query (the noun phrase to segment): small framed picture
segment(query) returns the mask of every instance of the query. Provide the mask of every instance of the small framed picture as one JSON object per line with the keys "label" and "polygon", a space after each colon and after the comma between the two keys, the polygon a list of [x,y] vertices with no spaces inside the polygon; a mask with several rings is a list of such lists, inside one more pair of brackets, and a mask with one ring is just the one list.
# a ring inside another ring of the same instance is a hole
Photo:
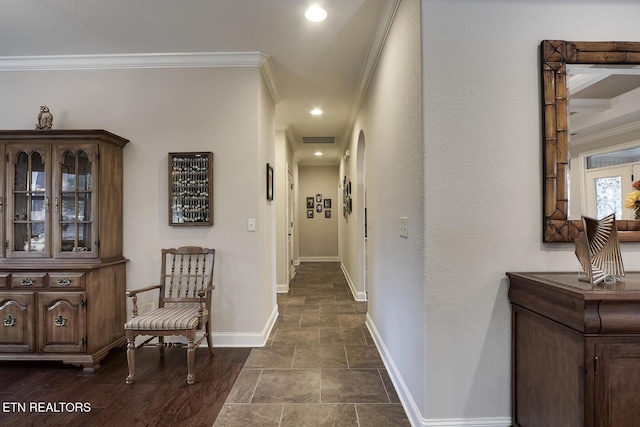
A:
{"label": "small framed picture", "polygon": [[307,197],[306,200],[306,205],[307,209],[313,209],[314,207],[314,198],[312,197]]}
{"label": "small framed picture", "polygon": [[316,211],[317,213],[321,213],[323,209],[322,204],[318,203],[316,206]]}
{"label": "small framed picture", "polygon": [[331,209],[331,199],[324,199],[324,208],[327,209]]}
{"label": "small framed picture", "polygon": [[316,202],[318,203],[322,202],[322,196],[321,194],[317,194],[316,197]]}
{"label": "small framed picture", "polygon": [[310,219],[314,218],[314,210],[312,209],[307,209],[307,218]]}
{"label": "small framed picture", "polygon": [[325,215],[325,218],[331,218],[331,210],[326,210],[324,211]]}
{"label": "small framed picture", "polygon": [[266,196],[268,201],[272,201],[274,198],[274,171],[272,166],[268,163],[267,162],[266,175],[266,186],[267,184],[266,192]]}

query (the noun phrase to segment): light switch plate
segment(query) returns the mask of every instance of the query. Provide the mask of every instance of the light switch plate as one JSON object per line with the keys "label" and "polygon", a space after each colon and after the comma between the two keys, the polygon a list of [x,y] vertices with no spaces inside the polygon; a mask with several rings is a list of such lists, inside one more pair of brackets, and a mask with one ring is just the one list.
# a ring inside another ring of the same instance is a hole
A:
{"label": "light switch plate", "polygon": [[256,219],[254,218],[248,218],[247,223],[247,230],[250,232],[255,232],[256,230]]}
{"label": "light switch plate", "polygon": [[403,237],[408,237],[408,218],[406,217],[400,217],[400,236]]}

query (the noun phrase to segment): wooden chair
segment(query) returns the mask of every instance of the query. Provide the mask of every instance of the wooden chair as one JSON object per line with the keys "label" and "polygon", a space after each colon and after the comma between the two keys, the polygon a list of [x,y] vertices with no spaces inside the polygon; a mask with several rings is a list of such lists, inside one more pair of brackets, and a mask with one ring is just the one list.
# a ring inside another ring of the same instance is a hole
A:
{"label": "wooden chair", "polygon": [[[143,346],[157,346],[160,351],[160,358],[164,356],[165,347],[179,347],[185,345],[164,343],[164,336],[185,336],[187,340],[187,384],[195,383],[194,365],[196,348],[206,336],[210,357],[213,351],[209,318],[211,311],[211,295],[214,288],[212,284],[215,250],[191,246],[176,248],[162,250],[162,264],[159,284],[135,290],[127,291],[126,295],[132,299],[133,305],[132,319],[125,323],[127,343],[127,359],[129,370],[125,383],[130,384],[134,383],[135,360],[135,350]],[[138,293],[159,289],[158,308],[138,316],[137,297]],[[139,335],[150,335],[150,337],[136,347],[135,339]],[[196,342],[196,331],[201,330],[204,325],[206,333]],[[150,344],[150,340],[158,337],[158,344]]]}

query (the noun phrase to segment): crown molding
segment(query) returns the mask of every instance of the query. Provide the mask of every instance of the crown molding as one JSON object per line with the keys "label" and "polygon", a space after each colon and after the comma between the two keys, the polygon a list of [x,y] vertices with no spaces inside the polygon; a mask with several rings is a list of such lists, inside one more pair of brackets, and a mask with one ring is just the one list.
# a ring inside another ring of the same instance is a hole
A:
{"label": "crown molding", "polygon": [[33,71],[104,69],[151,68],[180,68],[203,67],[260,67],[269,60],[269,56],[259,52],[240,52],[218,53],[205,52],[203,53],[165,53],[131,54],[74,55],[22,56],[8,56],[0,57],[0,71]]}
{"label": "crown molding", "polygon": [[383,1],[378,18],[376,29],[371,41],[360,76],[356,92],[355,101],[350,114],[346,133],[342,139],[348,143],[353,128],[366,94],[384,46],[393,22],[401,0]]}
{"label": "crown molding", "polygon": [[275,104],[278,104],[281,98],[280,94],[279,87],[276,75],[271,59],[268,55],[260,54],[263,55],[263,60],[260,66],[260,69],[262,73],[264,78],[273,100]]}
{"label": "crown molding", "polygon": [[225,53],[209,52],[198,52],[196,53],[165,53],[129,54],[75,55],[19,56],[8,56],[0,57],[0,72],[14,71],[48,71],[130,69],[159,68],[182,68],[257,67],[261,70],[275,104],[280,100],[279,88],[273,66],[269,56],[260,52],[229,52]]}

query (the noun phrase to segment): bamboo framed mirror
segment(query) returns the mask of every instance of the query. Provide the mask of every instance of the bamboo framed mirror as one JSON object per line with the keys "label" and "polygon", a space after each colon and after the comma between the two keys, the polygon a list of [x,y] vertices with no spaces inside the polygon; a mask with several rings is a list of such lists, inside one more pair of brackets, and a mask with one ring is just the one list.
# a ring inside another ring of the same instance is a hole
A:
{"label": "bamboo framed mirror", "polygon": [[[585,69],[592,73],[600,72],[605,69],[616,69],[630,80],[632,76],[640,81],[640,42],[581,42],[557,40],[546,40],[541,43],[543,144],[543,176],[544,242],[571,242],[583,229],[580,209],[571,208],[570,197],[580,197],[579,191],[569,192],[577,186],[571,178],[574,174],[570,172],[572,165],[582,165],[570,155],[570,144],[574,143],[575,132],[571,127],[574,121],[569,105],[572,95],[568,87],[570,70]],[[617,219],[616,223],[620,241],[640,241],[640,221],[631,219]],[[640,116],[635,117],[635,111],[628,111],[625,131],[636,128],[638,134],[634,137],[640,148]],[[624,182],[624,188],[631,188],[632,182]],[[640,114],[640,102],[636,102],[637,108],[633,108]],[[604,138],[606,132],[600,131],[600,138]],[[626,194],[622,188],[618,194]],[[640,82],[637,91],[640,95]],[[601,81],[607,78],[600,76]],[[601,105],[607,102],[600,100]]]}

